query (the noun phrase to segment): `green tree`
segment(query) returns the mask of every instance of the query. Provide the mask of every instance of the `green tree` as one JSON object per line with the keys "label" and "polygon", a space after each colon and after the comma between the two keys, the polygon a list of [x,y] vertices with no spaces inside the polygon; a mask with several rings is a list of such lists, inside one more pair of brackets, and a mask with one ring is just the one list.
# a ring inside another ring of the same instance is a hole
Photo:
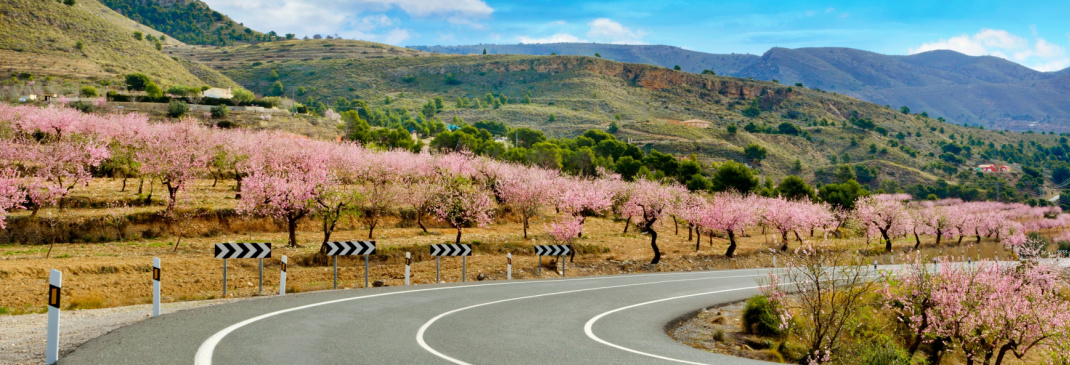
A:
{"label": "green tree", "polygon": [[548,121],[551,122],[555,122],[556,120],[557,119],[555,114],[550,114]]}
{"label": "green tree", "polygon": [[76,42],[75,48],[81,51],[82,50],[84,50],[84,45],[83,41],[80,41],[80,40]]}
{"label": "green tree", "polygon": [[163,97],[163,91],[157,84],[153,82],[149,82],[145,87],[145,91],[147,95],[151,98],[155,99]]}
{"label": "green tree", "polygon": [[139,41],[143,40],[143,33],[140,31],[135,31],[133,34],[134,38]]}
{"label": "green tree", "polygon": [[903,114],[909,114],[911,110],[910,109],[909,107],[905,106],[901,106],[900,111]]}
{"label": "green tree", "polygon": [[800,200],[804,199],[811,200],[814,198],[814,189],[801,178],[795,175],[791,175],[782,180],[776,188],[777,193],[787,199],[794,200]]}
{"label": "green tree", "polygon": [[211,116],[214,118],[225,118],[229,112],[229,108],[225,105],[219,105],[213,106],[210,110]]}
{"label": "green tree", "polygon": [[734,123],[730,123],[726,128],[726,129],[728,133],[733,135],[737,133],[737,131],[738,127]]}
{"label": "green tree", "polygon": [[711,190],[718,192],[732,190],[745,194],[752,192],[759,184],[758,180],[754,175],[752,170],[743,164],[732,161],[728,161],[720,166],[717,170],[713,178]]}
{"label": "green tree", "polygon": [[353,141],[357,141],[366,144],[371,140],[371,128],[367,121],[364,120],[357,111],[351,110],[341,113],[342,120],[344,121],[346,128],[346,139]]}
{"label": "green tree", "polygon": [[519,147],[532,148],[535,144],[546,141],[546,138],[542,131],[536,130],[529,128],[517,128],[509,132],[509,137],[512,137]]}
{"label": "green tree", "polygon": [[81,96],[86,97],[97,97],[98,93],[98,91],[95,87],[91,86],[83,86],[80,91]]}
{"label": "green tree", "polygon": [[679,65],[675,65],[673,68],[673,69],[678,71],[682,69],[681,68]]}
{"label": "green tree", "polygon": [[594,55],[596,58],[600,58],[602,57],[599,53],[595,53]]}
{"label": "green tree", "polygon": [[141,73],[135,73],[133,74],[129,74],[125,76],[125,82],[127,86],[127,90],[140,91],[144,91],[147,85],[152,82],[150,78],[146,75]]}
{"label": "green tree", "polygon": [[280,76],[275,69],[272,69],[269,75],[269,79],[270,81],[274,81],[278,80]]}
{"label": "green tree", "polygon": [[233,90],[233,96],[232,100],[238,103],[238,105],[246,104],[251,102],[255,99],[255,95],[250,91],[240,87]]}
{"label": "green tree", "polygon": [[749,158],[753,160],[758,164],[767,157],[768,152],[766,148],[754,143],[752,143],[747,145],[744,149],[744,154]]}
{"label": "green tree", "polygon": [[280,82],[282,81],[275,81],[271,86],[268,92],[268,95],[273,96],[280,96],[284,95],[284,85]]}
{"label": "green tree", "polygon": [[74,0],[64,0],[63,3],[68,6],[72,6],[76,5],[76,1]]}
{"label": "green tree", "polygon": [[869,194],[856,180],[850,180],[839,184],[828,184],[821,187],[818,192],[818,198],[834,207],[849,210],[853,210],[856,202],[858,198]]}
{"label": "green tree", "polygon": [[633,181],[636,175],[643,166],[641,162],[636,160],[631,156],[622,156],[615,162],[614,171],[621,175],[624,180],[629,181]]}
{"label": "green tree", "polygon": [[610,133],[614,134],[618,132],[619,131],[619,127],[616,121],[612,121],[610,125],[607,129],[607,132]]}
{"label": "green tree", "polygon": [[186,115],[189,110],[189,106],[185,102],[181,101],[171,101],[168,106],[167,112],[167,116],[171,118],[179,118]]}
{"label": "green tree", "polygon": [[838,165],[834,173],[834,177],[838,183],[844,183],[850,180],[856,180],[855,170],[848,165]]}

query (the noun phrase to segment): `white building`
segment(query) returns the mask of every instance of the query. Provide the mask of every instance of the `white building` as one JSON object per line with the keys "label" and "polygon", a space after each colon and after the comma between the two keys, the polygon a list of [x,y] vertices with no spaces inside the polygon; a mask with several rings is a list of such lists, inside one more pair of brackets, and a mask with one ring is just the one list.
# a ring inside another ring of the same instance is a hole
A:
{"label": "white building", "polygon": [[227,88],[228,89],[218,88],[211,88],[206,90],[201,93],[201,97],[206,97],[220,99],[229,99],[234,98],[231,89]]}

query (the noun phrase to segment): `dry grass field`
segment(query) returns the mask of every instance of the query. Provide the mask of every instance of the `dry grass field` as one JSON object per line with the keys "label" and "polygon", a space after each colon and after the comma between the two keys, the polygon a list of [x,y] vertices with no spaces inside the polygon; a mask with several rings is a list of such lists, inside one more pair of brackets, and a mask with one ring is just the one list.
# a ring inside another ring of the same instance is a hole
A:
{"label": "dry grass field", "polygon": [[[0,296],[0,314],[34,313],[44,310],[48,270],[54,268],[64,272],[64,304],[71,309],[110,307],[146,303],[151,300],[151,261],[154,256],[163,260],[163,294],[165,302],[219,298],[222,294],[222,261],[211,257],[215,242],[272,242],[274,251],[271,259],[265,260],[264,294],[277,293],[281,255],[289,256],[288,292],[332,289],[331,263],[316,255],[323,237],[315,219],[305,219],[298,229],[299,248],[287,248],[284,228],[270,219],[234,216],[233,181],[221,180],[214,189],[211,180],[202,180],[186,193],[185,205],[209,213],[172,223],[155,218],[165,202],[157,185],[153,205],[116,208],[89,208],[103,201],[136,199],[137,179],[128,180],[127,192],[119,193],[122,181],[99,179],[91,187],[76,191],[68,204],[88,207],[40,211],[37,218],[29,219],[26,211],[10,216],[0,249],[0,279],[5,295]],[[652,256],[648,235],[636,233],[634,226],[623,234],[624,221],[608,218],[588,218],[583,237],[576,242],[578,254],[567,266],[566,276],[605,275],[647,272],[773,267],[774,233],[762,235],[761,228],[752,229],[741,240],[737,258],[723,258],[727,240],[704,237],[698,252],[683,223],[677,233],[669,216],[656,225],[663,257],[661,265],[647,265]],[[496,225],[466,229],[461,240],[474,246],[475,254],[468,258],[467,280],[474,281],[482,273],[488,281],[506,279],[506,253],[514,254],[513,279],[536,279],[537,259],[531,246],[551,243],[542,220],[554,217],[550,209],[533,223],[528,240],[522,237],[521,226],[511,214],[499,215]],[[404,285],[404,252],[413,253],[413,283],[418,284],[434,283],[435,259],[429,255],[429,244],[453,242],[453,230],[428,218],[430,234],[423,233],[412,220],[393,215],[374,231],[379,253],[371,257],[370,281],[381,280],[388,286]],[[925,255],[948,254],[958,257],[1010,257],[1000,244],[986,238],[979,246],[968,236],[961,246],[945,238],[943,247],[932,247],[932,237],[926,241]],[[228,297],[257,296],[257,260],[229,260]],[[892,256],[881,252],[875,239],[868,246],[864,237],[827,241],[839,249],[858,250],[862,262],[892,263]],[[363,287],[363,257],[339,259],[339,288]],[[366,240],[368,232],[358,220],[347,220],[332,236],[332,240]],[[461,258],[441,258],[443,282],[461,282]],[[912,252],[913,240],[896,242],[895,262],[903,262]],[[554,258],[543,258],[542,278],[560,277],[553,267],[561,265]],[[41,244],[14,243],[35,237]],[[48,244],[54,237],[57,241],[50,254]],[[177,251],[173,248],[181,233],[183,237]],[[823,241],[822,237],[804,238]]]}

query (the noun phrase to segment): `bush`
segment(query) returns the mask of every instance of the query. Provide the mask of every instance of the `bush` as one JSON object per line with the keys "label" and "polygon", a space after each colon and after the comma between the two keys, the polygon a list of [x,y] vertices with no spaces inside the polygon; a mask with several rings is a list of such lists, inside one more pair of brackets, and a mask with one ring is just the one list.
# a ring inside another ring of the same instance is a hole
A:
{"label": "bush", "polygon": [[782,334],[780,327],[781,321],[775,311],[772,303],[765,296],[757,295],[747,300],[743,313],[743,329],[745,333],[763,336],[769,336],[776,337]]}
{"label": "bush", "polygon": [[228,115],[229,111],[228,107],[224,105],[217,105],[210,109],[211,116],[215,118],[224,118]]}
{"label": "bush", "polygon": [[909,354],[902,347],[888,339],[868,343],[861,351],[858,363],[864,365],[907,365],[911,363]]}
{"label": "bush", "polygon": [[188,104],[182,101],[171,101],[168,106],[167,116],[171,118],[179,118],[185,115],[189,110]]}
{"label": "bush", "polygon": [[96,88],[92,86],[83,86],[80,91],[81,96],[86,97],[96,97],[98,96],[98,92]]}

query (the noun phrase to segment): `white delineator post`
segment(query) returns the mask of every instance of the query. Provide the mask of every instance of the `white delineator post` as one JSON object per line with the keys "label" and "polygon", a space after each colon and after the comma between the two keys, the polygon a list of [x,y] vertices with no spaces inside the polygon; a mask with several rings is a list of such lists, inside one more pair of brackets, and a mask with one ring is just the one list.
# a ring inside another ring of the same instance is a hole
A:
{"label": "white delineator post", "polygon": [[406,251],[405,266],[405,285],[410,285],[410,273],[411,257],[411,253],[407,252]]}
{"label": "white delineator post", "polygon": [[62,273],[58,270],[52,269],[50,272],[49,284],[47,337],[46,344],[46,364],[50,365],[55,364],[58,360],[59,331],[60,319],[60,301],[62,277]]}
{"label": "white delineator post", "polygon": [[511,280],[511,276],[512,262],[511,253],[507,253],[507,280]]}
{"label": "white delineator post", "polygon": [[288,262],[287,258],[284,254],[281,258],[281,262],[280,285],[280,296],[284,296],[286,292],[287,267],[287,262]]}
{"label": "white delineator post", "polygon": [[152,274],[153,282],[153,299],[152,316],[155,317],[160,315],[161,295],[161,259],[153,257],[153,264]]}

